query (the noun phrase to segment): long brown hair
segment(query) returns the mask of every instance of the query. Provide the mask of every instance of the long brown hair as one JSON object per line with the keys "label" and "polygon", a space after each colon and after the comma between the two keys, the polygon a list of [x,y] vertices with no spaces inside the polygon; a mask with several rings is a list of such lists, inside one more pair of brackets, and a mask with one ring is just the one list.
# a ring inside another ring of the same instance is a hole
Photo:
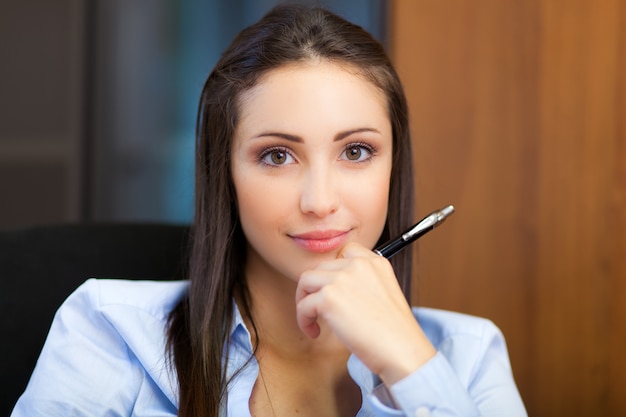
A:
{"label": "long brown hair", "polygon": [[[381,44],[361,28],[323,9],[292,5],[282,5],[274,8],[257,23],[243,30],[226,50],[206,81],[201,95],[197,123],[195,181],[195,216],[192,230],[189,272],[190,285],[188,294],[171,313],[168,343],[168,350],[178,376],[180,392],[179,416],[192,417],[207,416],[216,417],[224,400],[228,382],[222,361],[227,352],[234,294],[239,290],[245,303],[248,298],[243,275],[246,252],[245,238],[239,224],[237,205],[230,170],[231,139],[238,120],[240,100],[243,93],[255,85],[260,76],[280,66],[315,59],[322,59],[354,68],[386,95],[393,134],[393,155],[388,215],[380,243],[398,234],[413,221],[413,175],[411,146],[406,99],[399,79]],[[410,250],[391,258],[395,271],[407,299],[410,292],[411,270]],[[249,305],[243,305],[244,313],[249,313]]]}

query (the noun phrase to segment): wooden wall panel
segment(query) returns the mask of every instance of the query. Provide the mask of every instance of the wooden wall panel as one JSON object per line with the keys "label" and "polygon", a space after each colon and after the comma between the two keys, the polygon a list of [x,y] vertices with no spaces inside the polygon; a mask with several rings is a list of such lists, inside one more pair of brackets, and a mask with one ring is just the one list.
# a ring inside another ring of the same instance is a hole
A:
{"label": "wooden wall panel", "polygon": [[507,338],[515,375],[531,416],[626,416],[626,354],[626,182],[626,3],[619,0],[567,0],[514,2],[397,0],[392,3],[390,40],[393,59],[404,82],[410,104],[417,170],[418,216],[451,202],[458,210],[439,230],[420,240],[417,283],[413,297],[417,303],[489,317],[501,327]]}

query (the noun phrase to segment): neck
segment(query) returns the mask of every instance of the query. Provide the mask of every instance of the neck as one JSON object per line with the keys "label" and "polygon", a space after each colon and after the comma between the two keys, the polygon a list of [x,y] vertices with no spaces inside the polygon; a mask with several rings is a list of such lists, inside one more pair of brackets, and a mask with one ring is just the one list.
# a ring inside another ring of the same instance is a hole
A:
{"label": "neck", "polygon": [[[250,302],[250,312],[255,325],[257,334],[253,336],[253,341],[258,339],[258,348],[261,352],[268,349],[290,356],[313,356],[331,353],[335,355],[343,351],[347,360],[347,351],[331,332],[325,330],[322,324],[322,334],[317,339],[311,339],[302,332],[297,324],[296,315],[295,293],[297,285],[295,281],[274,272],[248,265],[246,272],[246,279]],[[252,326],[250,317],[243,317],[250,331],[254,331]]]}
{"label": "neck", "polygon": [[[346,364],[350,353],[332,333],[323,327],[319,338],[311,339],[303,333],[297,325],[295,297],[297,282],[281,275],[263,263],[257,264],[249,258],[245,276],[250,304],[250,317],[243,318],[252,333],[252,340],[257,342],[255,355],[259,366],[259,374],[250,399],[251,415],[293,415],[295,410],[303,411],[301,415],[325,415],[332,416],[356,414],[361,404],[361,391],[348,374]],[[253,319],[255,327],[250,326]]]}

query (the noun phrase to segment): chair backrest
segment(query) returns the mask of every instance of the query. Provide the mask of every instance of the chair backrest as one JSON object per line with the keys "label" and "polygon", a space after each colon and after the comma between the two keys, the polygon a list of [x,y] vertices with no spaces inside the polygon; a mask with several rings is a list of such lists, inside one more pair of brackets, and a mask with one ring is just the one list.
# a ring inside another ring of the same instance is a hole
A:
{"label": "chair backrest", "polygon": [[46,337],[55,312],[68,295],[88,278],[114,278],[164,280],[180,279],[184,277],[187,255],[189,227],[184,225],[148,224],[115,224],[84,224],[48,226],[19,230],[0,232],[0,356],[2,363],[0,370],[0,415],[9,415],[12,408],[26,386]]}

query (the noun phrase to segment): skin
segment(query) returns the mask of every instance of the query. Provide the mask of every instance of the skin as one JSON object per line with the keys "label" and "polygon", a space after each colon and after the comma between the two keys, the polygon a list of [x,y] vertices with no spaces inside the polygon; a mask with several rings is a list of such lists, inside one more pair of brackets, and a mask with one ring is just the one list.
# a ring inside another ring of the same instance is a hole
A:
{"label": "skin", "polygon": [[389,386],[415,371],[436,353],[422,332],[402,294],[389,262],[371,251],[382,231],[386,220],[392,155],[392,131],[384,95],[371,83],[351,68],[323,61],[314,61],[271,70],[241,100],[241,117],[233,138],[231,162],[241,224],[248,243],[246,277],[260,342],[257,353],[261,374],[250,399],[251,411],[276,413],[297,411],[306,415],[354,415],[361,401],[359,391],[347,374],[345,363],[350,353],[354,353]]}

